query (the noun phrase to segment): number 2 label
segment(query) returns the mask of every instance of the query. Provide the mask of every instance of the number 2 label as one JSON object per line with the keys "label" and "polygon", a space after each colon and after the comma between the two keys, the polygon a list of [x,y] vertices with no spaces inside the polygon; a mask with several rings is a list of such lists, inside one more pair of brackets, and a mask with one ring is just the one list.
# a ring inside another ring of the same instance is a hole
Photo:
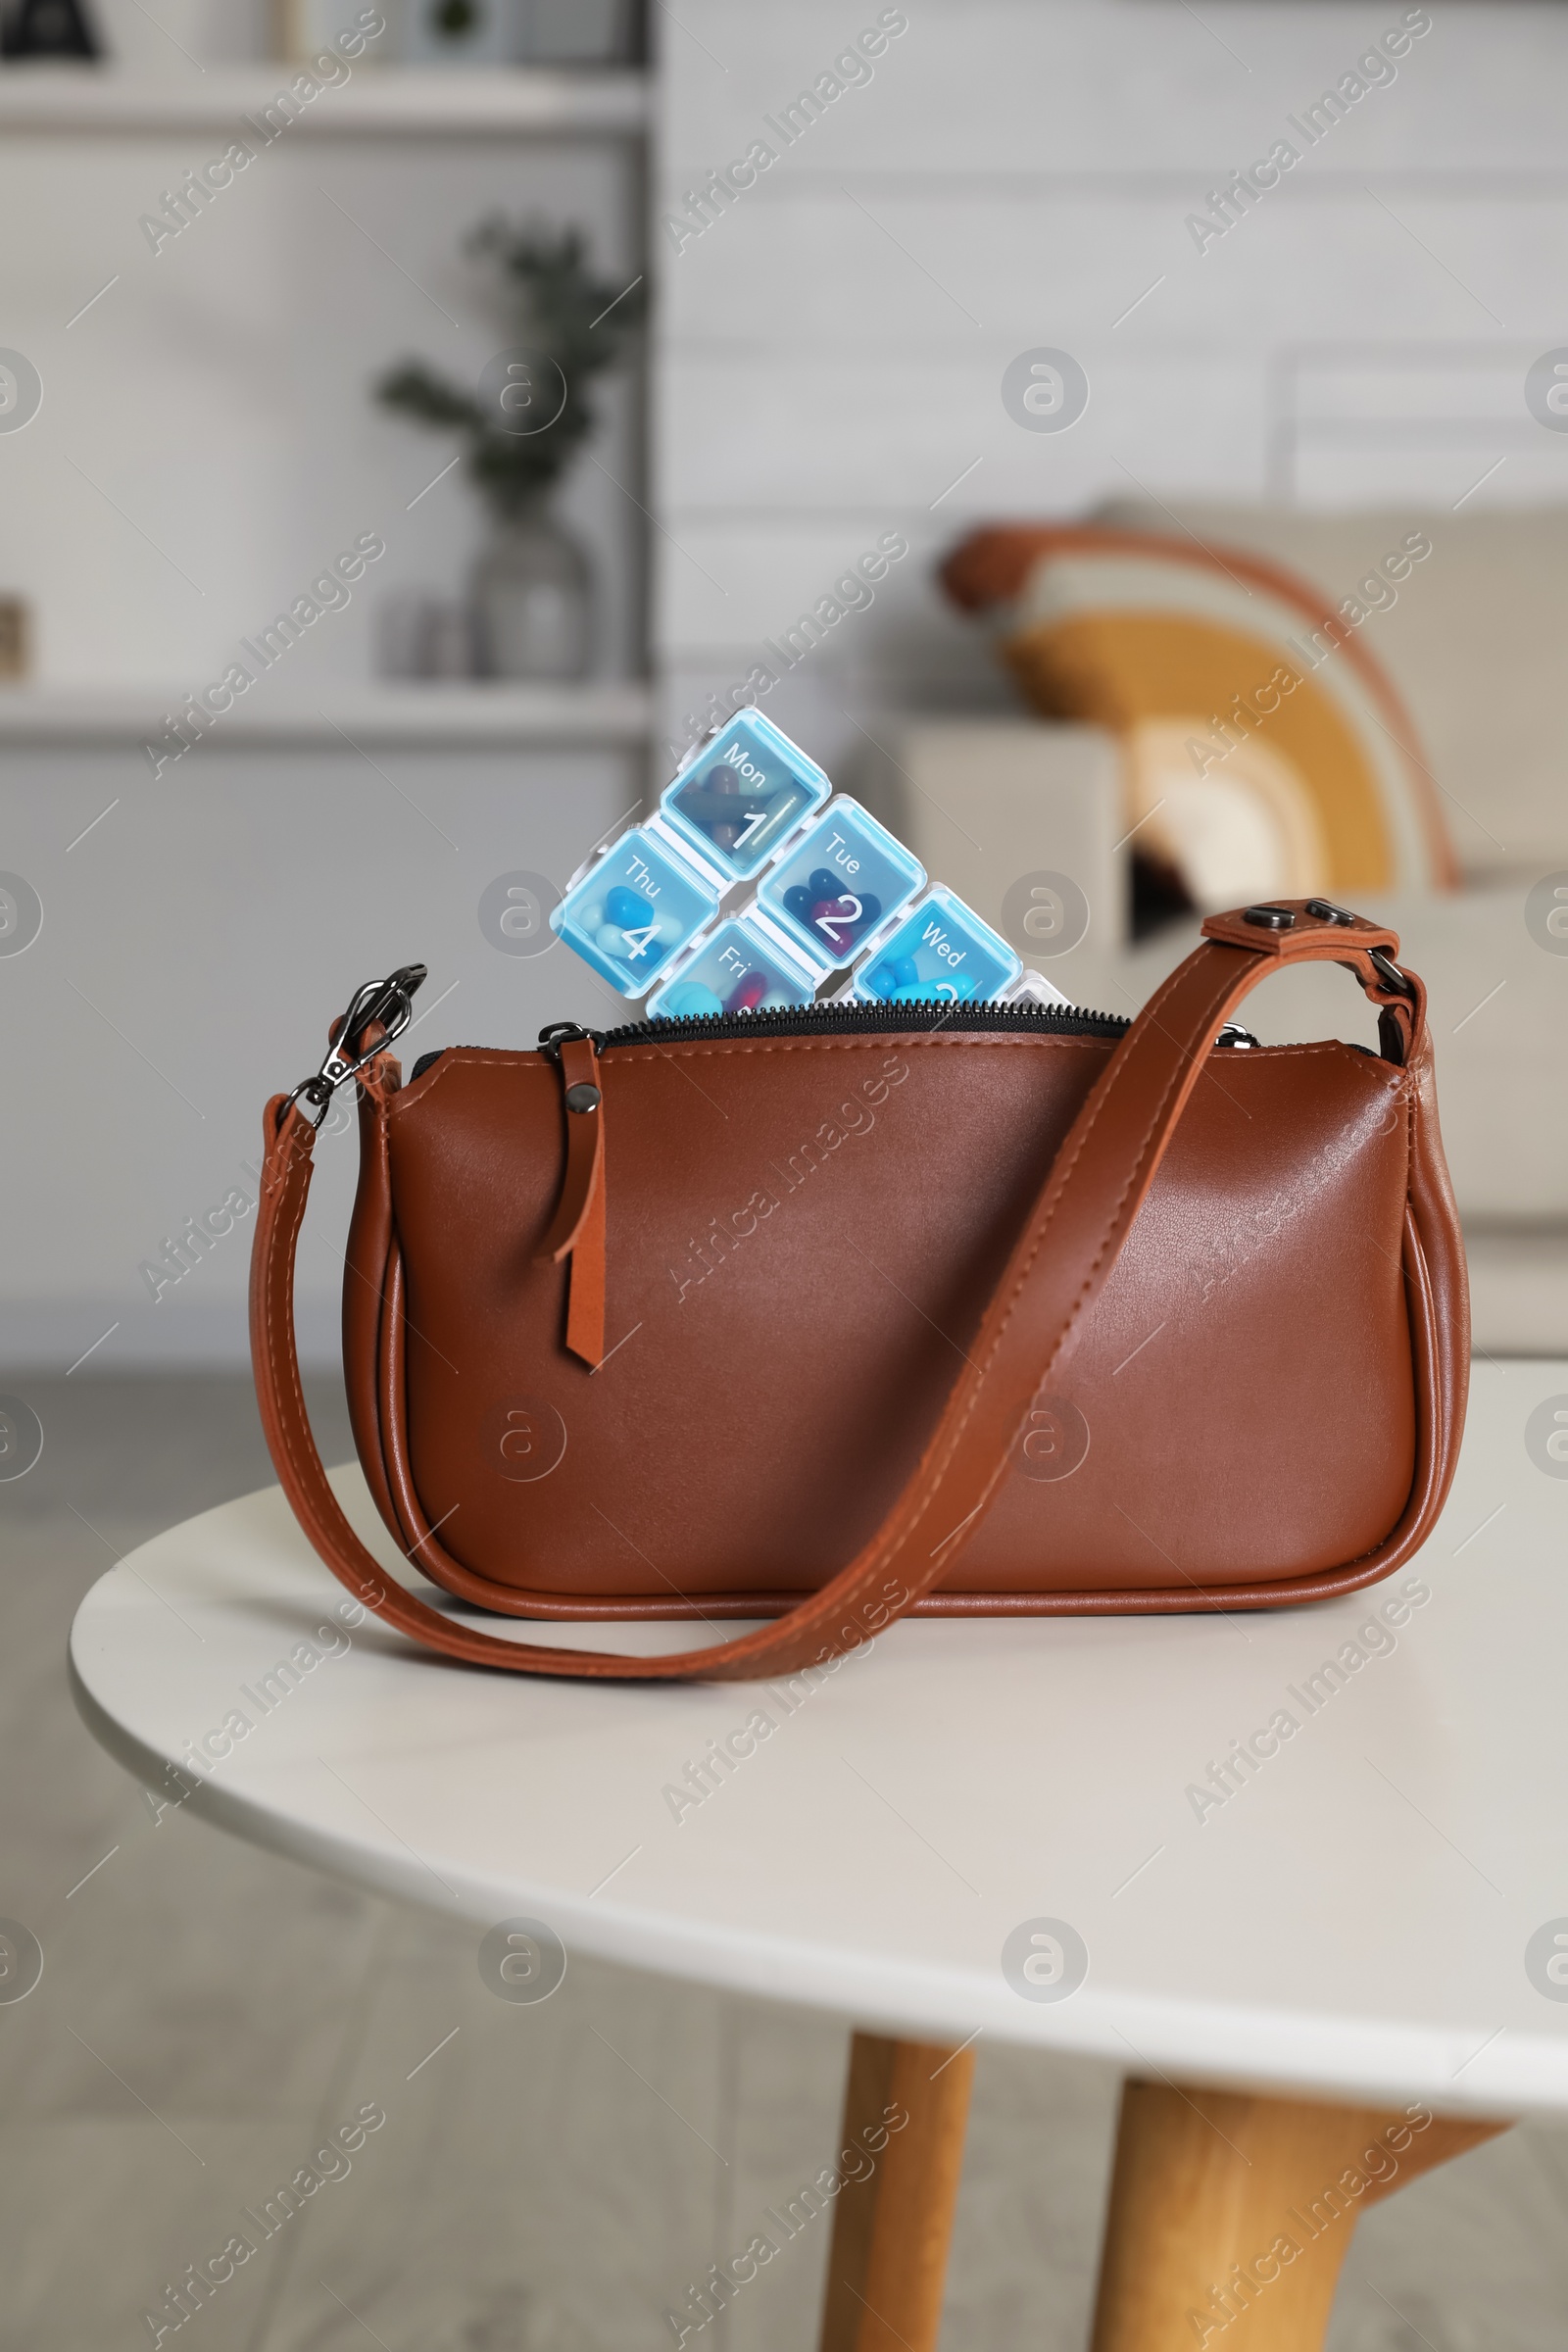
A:
{"label": "number 2 label", "polygon": [[862,901],[847,892],[839,903],[841,907],[848,906],[852,911],[848,913],[836,911],[819,916],[816,923],[835,949],[842,949],[846,942],[838,934],[851,928],[859,920],[862,912]]}

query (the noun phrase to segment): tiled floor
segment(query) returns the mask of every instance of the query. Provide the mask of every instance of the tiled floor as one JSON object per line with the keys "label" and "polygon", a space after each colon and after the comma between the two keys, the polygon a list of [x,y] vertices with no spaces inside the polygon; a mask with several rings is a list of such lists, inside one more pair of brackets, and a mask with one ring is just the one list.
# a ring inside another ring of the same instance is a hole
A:
{"label": "tiled floor", "polygon": [[[45,1980],[24,2003],[0,2007],[0,2209],[6,2251],[0,2352],[90,2352],[149,2342],[169,2285],[243,2230],[257,2249],[174,2337],[212,2352],[350,2352],[373,2339],[391,2352],[651,2352],[675,2341],[664,2313],[825,2160],[837,2121],[843,2026],[582,1961],[539,2008],[499,2004],[479,1983],[470,1933],[323,1881],[154,1804],[97,1750],[74,1716],[63,1668],[64,1639],[77,1596],[112,1558],[161,1526],[268,1479],[249,1391],[233,1379],[21,1385],[46,1428],[45,1455],[26,1479],[0,1488],[4,1590],[1,1913],[29,1925],[46,1947]],[[1338,2352],[1559,2352],[1568,2338],[1568,2132],[1531,2127],[1479,2151],[1367,2215],[1352,2252],[1331,2337]],[[944,2339],[953,2352],[1078,2352],[1085,2345],[1116,2088],[1109,2070],[981,2049]],[[717,2352],[810,2352],[826,2239],[803,2232],[706,2336]],[[313,1397],[328,1459],[349,1451],[340,1398]],[[275,2192],[307,2164],[321,2183],[290,2214]],[[317,2157],[345,2125],[353,2152]],[[353,2146],[362,2112],[386,2118]]]}

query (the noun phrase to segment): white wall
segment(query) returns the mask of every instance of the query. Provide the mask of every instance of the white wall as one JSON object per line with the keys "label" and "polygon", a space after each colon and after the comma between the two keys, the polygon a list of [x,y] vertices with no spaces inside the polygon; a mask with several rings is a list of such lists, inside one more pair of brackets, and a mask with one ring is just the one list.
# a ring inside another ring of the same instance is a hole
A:
{"label": "white wall", "polygon": [[[671,730],[702,691],[732,678],[884,530],[911,543],[869,612],[848,616],[764,706],[808,727],[819,756],[848,760],[877,706],[1001,700],[983,649],[932,590],[930,562],[975,519],[1071,514],[1143,485],[1159,495],[1285,495],[1326,504],[1453,503],[1501,455],[1478,501],[1568,496],[1568,440],[1535,426],[1521,399],[1527,362],[1565,337],[1568,197],[1559,174],[1568,21],[1554,8],[1437,5],[1391,85],[1372,90],[1248,218],[1200,254],[1184,222],[1223,173],[1257,157],[1404,9],[1284,0],[1095,0],[1095,5],[907,0],[908,30],[720,219],[678,251],[662,236],[665,336],[659,418],[659,611]],[[691,0],[666,39],[661,209],[733,157],[880,12],[870,1],[806,0],[788,10]],[[1059,435],[1024,431],[1003,411],[1000,378],[1016,354],[1041,345],[1068,350],[1092,382],[1088,414]]]}

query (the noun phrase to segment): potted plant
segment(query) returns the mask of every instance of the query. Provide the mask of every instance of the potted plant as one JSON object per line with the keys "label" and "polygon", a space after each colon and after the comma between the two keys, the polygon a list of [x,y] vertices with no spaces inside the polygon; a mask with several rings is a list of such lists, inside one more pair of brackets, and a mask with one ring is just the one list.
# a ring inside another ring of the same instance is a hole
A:
{"label": "potted plant", "polygon": [[595,429],[596,417],[586,396],[591,379],[613,364],[644,316],[641,283],[624,290],[592,274],[581,230],[509,222],[499,215],[482,221],[466,239],[465,250],[496,271],[516,310],[521,340],[493,357],[472,391],[452,385],[420,362],[404,362],[375,386],[380,403],[428,426],[462,436],[468,477],[489,508],[493,532],[471,575],[477,664],[482,674],[515,679],[579,678],[588,667],[593,640],[590,560],[550,510],[550,494],[577,449]]}

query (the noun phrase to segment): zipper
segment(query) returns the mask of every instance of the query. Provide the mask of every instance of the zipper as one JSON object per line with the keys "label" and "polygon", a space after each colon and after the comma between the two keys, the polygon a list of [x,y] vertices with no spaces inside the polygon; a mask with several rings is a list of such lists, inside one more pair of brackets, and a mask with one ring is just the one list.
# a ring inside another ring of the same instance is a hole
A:
{"label": "zipper", "polygon": [[[699,1040],[724,1042],[759,1036],[774,1037],[938,1032],[1051,1035],[1119,1040],[1131,1025],[1128,1018],[1081,1007],[1013,1004],[956,1004],[930,1001],[901,1004],[827,1004],[731,1015],[721,1014],[637,1021],[605,1031],[586,1029],[573,1022],[551,1023],[539,1033],[540,1051],[557,1059],[563,1040],[590,1038],[600,1055],[618,1047]],[[1238,1024],[1230,1023],[1215,1043],[1226,1048],[1255,1047],[1258,1041]],[[435,1063],[442,1049],[419,1055],[411,1074],[411,1083]]]}
{"label": "zipper", "polygon": [[1077,1007],[1029,1004],[964,1004],[930,1000],[900,1004],[824,1004],[731,1015],[724,1013],[632,1023],[599,1034],[597,1050],[689,1038],[730,1041],[760,1034],[772,1037],[954,1031],[970,1033],[1018,1031],[1119,1039],[1129,1025],[1127,1019]]}

